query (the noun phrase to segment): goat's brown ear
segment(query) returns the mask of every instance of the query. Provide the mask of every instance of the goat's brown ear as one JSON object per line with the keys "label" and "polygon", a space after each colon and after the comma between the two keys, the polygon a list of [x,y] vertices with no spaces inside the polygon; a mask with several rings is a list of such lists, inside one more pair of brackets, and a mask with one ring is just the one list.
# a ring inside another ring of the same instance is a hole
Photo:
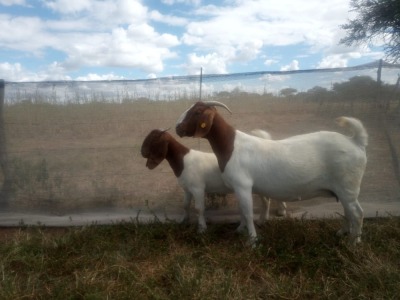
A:
{"label": "goat's brown ear", "polygon": [[215,109],[206,109],[201,115],[198,120],[197,124],[196,133],[195,131],[194,137],[199,138],[201,138],[208,134],[208,133],[211,128],[213,121],[215,113]]}

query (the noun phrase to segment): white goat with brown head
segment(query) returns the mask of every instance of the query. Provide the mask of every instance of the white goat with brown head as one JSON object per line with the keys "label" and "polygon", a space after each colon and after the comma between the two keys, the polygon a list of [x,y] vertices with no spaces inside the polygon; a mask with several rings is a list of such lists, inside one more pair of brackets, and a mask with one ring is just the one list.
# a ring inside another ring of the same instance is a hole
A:
{"label": "white goat with brown head", "polygon": [[361,122],[353,118],[343,117],[338,119],[339,125],[347,127],[353,131],[353,136],[349,137],[336,132],[323,131],[300,135],[281,140],[267,140],[252,136],[235,129],[224,120],[214,106],[221,106],[229,110],[226,105],[219,102],[198,102],[183,113],[177,122],[176,129],[177,134],[181,137],[187,136],[207,139],[217,157],[223,180],[229,186],[233,188],[240,205],[242,217],[245,221],[241,223],[238,230],[243,230],[246,224],[251,241],[255,240],[257,236],[253,221],[252,198],[252,192],[274,199],[284,201],[297,201],[322,196],[336,197],[343,205],[346,222],[338,234],[350,233],[351,240],[355,243],[359,242],[362,230],[363,216],[363,211],[358,201],[359,191],[367,160],[366,155],[366,150],[368,135]]}
{"label": "white goat with brown head", "polygon": [[[195,208],[198,214],[198,231],[201,232],[205,231],[207,227],[204,215],[205,203],[205,193],[216,193],[226,195],[234,192],[231,188],[227,187],[222,179],[221,174],[216,157],[214,153],[208,153],[190,149],[180,143],[170,134],[167,131],[155,129],[150,132],[144,140],[141,149],[142,156],[147,159],[146,166],[150,169],[154,169],[165,159],[167,160],[178,180],[178,182],[184,191],[184,214],[183,221],[188,221],[191,202],[193,197],[195,201]],[[270,200],[262,198],[261,204],[260,223],[269,218],[269,210]],[[282,215],[286,214],[286,207],[281,204],[278,213]],[[253,133],[268,138],[268,134],[264,131],[258,131]]]}

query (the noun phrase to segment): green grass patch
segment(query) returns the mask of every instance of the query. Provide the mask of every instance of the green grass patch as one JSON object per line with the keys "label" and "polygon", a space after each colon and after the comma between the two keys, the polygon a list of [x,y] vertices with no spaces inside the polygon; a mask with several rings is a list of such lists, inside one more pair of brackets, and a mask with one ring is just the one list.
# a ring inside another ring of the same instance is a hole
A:
{"label": "green grass patch", "polygon": [[0,246],[0,299],[209,299],[356,299],[396,299],[400,288],[400,218],[365,220],[363,243],[355,248],[348,245],[346,238],[339,238],[334,235],[340,224],[340,220],[272,220],[259,228],[260,241],[255,249],[246,246],[246,237],[235,233],[235,224],[210,225],[207,233],[200,235],[196,233],[196,226],[154,222],[150,224],[122,223],[113,225],[64,228],[26,227],[14,230],[7,237],[3,237]]}

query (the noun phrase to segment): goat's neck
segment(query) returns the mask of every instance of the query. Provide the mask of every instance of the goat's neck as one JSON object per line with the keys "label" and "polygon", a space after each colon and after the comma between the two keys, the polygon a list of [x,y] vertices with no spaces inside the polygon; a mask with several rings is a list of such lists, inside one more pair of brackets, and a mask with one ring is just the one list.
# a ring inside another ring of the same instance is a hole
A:
{"label": "goat's neck", "polygon": [[227,163],[231,156],[234,148],[235,130],[232,126],[227,123],[218,113],[216,113],[213,120],[213,124],[209,132],[204,138],[208,139],[209,142],[217,158],[220,170],[223,172]]}
{"label": "goat's neck", "polygon": [[177,141],[175,139],[171,138],[168,144],[168,149],[167,153],[166,158],[176,177],[180,176],[184,168],[184,164],[183,159],[186,154],[190,151],[190,149],[181,144]]}

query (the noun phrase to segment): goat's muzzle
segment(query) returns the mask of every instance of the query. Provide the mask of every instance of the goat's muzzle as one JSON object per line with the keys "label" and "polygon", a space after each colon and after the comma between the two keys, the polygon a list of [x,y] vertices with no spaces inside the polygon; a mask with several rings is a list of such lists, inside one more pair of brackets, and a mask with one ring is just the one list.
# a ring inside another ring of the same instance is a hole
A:
{"label": "goat's muzzle", "polygon": [[183,137],[186,136],[186,133],[184,129],[183,128],[182,124],[180,123],[181,124],[177,124],[176,127],[176,132],[179,137]]}
{"label": "goat's muzzle", "polygon": [[152,170],[158,166],[160,164],[154,160],[150,158],[149,157],[146,163],[146,167],[151,170]]}

